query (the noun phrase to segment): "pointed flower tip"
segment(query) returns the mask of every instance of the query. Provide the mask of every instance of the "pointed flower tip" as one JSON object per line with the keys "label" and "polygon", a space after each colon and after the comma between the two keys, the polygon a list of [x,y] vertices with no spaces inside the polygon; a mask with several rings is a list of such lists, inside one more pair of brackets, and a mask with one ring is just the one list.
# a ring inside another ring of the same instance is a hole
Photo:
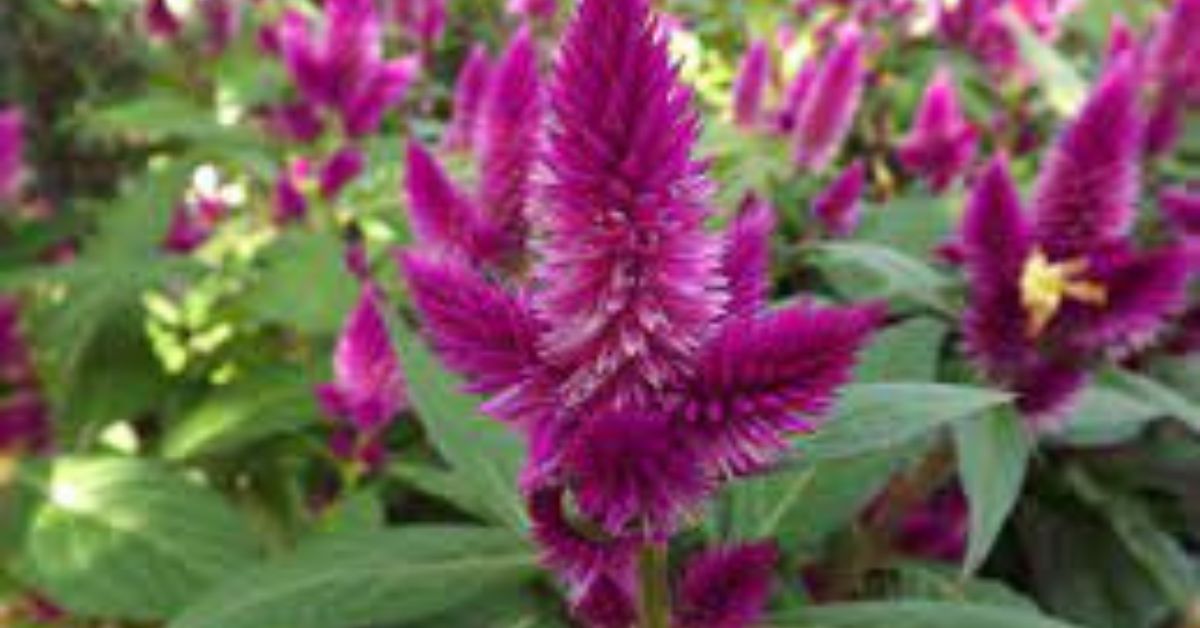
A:
{"label": "pointed flower tip", "polygon": [[1159,195],[1159,205],[1173,227],[1186,237],[1193,237],[1200,236],[1200,191],[1192,190],[1181,186],[1166,189]]}
{"label": "pointed flower tip", "polygon": [[823,60],[819,71],[801,106],[797,124],[796,160],[802,166],[816,172],[823,170],[837,153],[849,132],[858,109],[866,74],[863,39],[857,27],[850,26],[840,30],[838,38]]}
{"label": "pointed flower tip", "polygon": [[779,552],[771,541],[705,550],[687,563],[677,596],[679,608],[676,612],[675,625],[681,628],[738,627],[756,625],[761,618],[769,597],[775,567],[779,559]]}
{"label": "pointed flower tip", "polygon": [[847,237],[855,231],[861,219],[862,198],[866,182],[866,169],[863,160],[856,160],[841,173],[834,180],[813,202],[812,212],[827,233],[835,237]]}
{"label": "pointed flower tip", "polygon": [[378,288],[368,284],[362,290],[358,301],[347,317],[338,340],[333,359],[334,381],[319,388],[318,396],[325,408],[357,430],[372,434],[383,428],[393,417],[407,406],[407,392],[398,357],[393,348],[387,322],[381,310],[382,296]]}
{"label": "pointed flower tip", "polygon": [[746,52],[741,63],[734,86],[734,100],[733,105],[735,122],[744,127],[754,126],[760,117],[763,98],[770,72],[770,51],[765,40],[755,40]]}

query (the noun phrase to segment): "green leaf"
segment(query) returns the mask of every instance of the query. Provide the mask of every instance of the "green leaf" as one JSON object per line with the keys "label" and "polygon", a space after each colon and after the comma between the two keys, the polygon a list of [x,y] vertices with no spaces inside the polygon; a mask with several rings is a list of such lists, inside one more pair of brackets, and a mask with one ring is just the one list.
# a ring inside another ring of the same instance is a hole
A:
{"label": "green leaf", "polygon": [[884,451],[845,459],[781,469],[772,473],[738,481],[728,487],[727,494],[731,509],[730,536],[746,540],[776,538],[785,549],[814,549],[830,535],[842,528],[885,486],[892,474],[908,457],[908,451]]}
{"label": "green leaf", "polygon": [[955,426],[955,443],[960,477],[970,505],[970,531],[968,548],[963,567],[964,573],[973,573],[983,564],[1016,503],[1021,491],[1032,447],[1019,414],[1007,406],[976,420],[961,422]]}
{"label": "green leaf", "polygon": [[468,490],[475,498],[462,506],[469,509],[482,505],[491,513],[493,520],[519,531],[527,527],[526,513],[517,488],[519,471],[524,457],[522,442],[507,427],[494,420],[481,416],[478,411],[479,399],[460,392],[460,382],[445,370],[409,327],[394,317],[391,322],[392,333],[408,379],[410,397],[421,423],[439,453],[449,463],[456,480],[455,485]]}
{"label": "green leaf", "polygon": [[916,601],[876,602],[816,607],[770,622],[772,628],[1072,628],[1072,626],[1034,611],[990,605]]}
{"label": "green leaf", "polygon": [[219,495],[151,463],[128,459],[65,457],[54,462],[44,476],[32,471],[23,474],[21,479],[41,492],[46,502],[35,512],[27,535],[26,556],[34,581],[54,599],[79,615],[137,620],[155,620],[170,617],[199,593],[253,561],[258,550],[246,525]]}
{"label": "green leaf", "polygon": [[1123,442],[1135,437],[1143,430],[1148,422],[1160,416],[1160,411],[1153,406],[1129,394],[1105,385],[1093,385],[1084,392],[1074,410],[1065,422],[1066,428],[1063,433],[1050,435],[1050,440],[1080,446],[1101,446]]}
{"label": "green leaf", "polygon": [[169,460],[181,460],[236,450],[269,437],[302,429],[317,422],[321,414],[312,394],[312,379],[298,369],[281,367],[253,373],[229,386],[215,389],[209,397],[184,416],[182,420],[167,433],[162,448],[162,455]]}
{"label": "green leaf", "polygon": [[952,308],[943,293],[949,284],[946,278],[926,262],[888,246],[863,242],[840,242],[820,244],[815,261],[819,268],[830,277],[839,293],[848,298],[857,300],[875,298],[906,300],[939,312],[951,312]]}
{"label": "green leaf", "polygon": [[1010,12],[1005,14],[1005,24],[1015,33],[1019,50],[1022,57],[1036,72],[1045,97],[1056,113],[1063,118],[1068,118],[1074,115],[1087,97],[1088,89],[1087,83],[1067,59],[1033,32],[1025,22]]}
{"label": "green leaf", "polygon": [[1037,605],[1002,582],[980,578],[964,577],[958,569],[948,565],[936,563],[901,563],[890,573],[892,577],[886,591],[887,596],[899,599],[917,598],[931,601],[958,602],[1005,607],[1012,607],[1030,611],[1037,611]]}
{"label": "green leaf", "polygon": [[537,573],[534,550],[509,532],[484,528],[441,526],[413,526],[404,528],[339,535],[318,539],[291,555],[235,577],[188,608],[168,628],[353,628],[374,624],[409,624],[463,605],[488,592],[513,587]]}
{"label": "green leaf", "polygon": [[918,259],[926,259],[953,232],[959,220],[956,209],[961,206],[961,199],[951,194],[931,196],[921,192],[889,200],[885,205],[869,205],[865,215],[856,239],[890,247]]}
{"label": "green leaf", "polygon": [[946,324],[937,320],[923,317],[913,319],[886,329],[876,335],[860,357],[854,381],[862,383],[879,382],[928,382],[936,380],[940,356],[948,329]]}
{"label": "green leaf", "polygon": [[1173,388],[1153,378],[1127,370],[1113,368],[1101,375],[1114,389],[1121,390],[1151,406],[1158,408],[1162,415],[1173,417],[1183,422],[1196,431],[1200,431],[1200,406]]}
{"label": "green leaf", "polygon": [[938,384],[860,384],[847,387],[834,418],[812,435],[800,439],[797,448],[800,455],[811,460],[836,459],[898,447],[919,439],[942,427],[979,414],[1008,402],[1010,395],[980,387]]}
{"label": "green leaf", "polygon": [[256,318],[262,321],[295,327],[305,332],[331,335],[339,329],[343,318],[351,308],[356,297],[356,284],[343,268],[343,244],[330,234],[293,231],[283,237],[264,254],[265,272],[253,290],[247,295],[245,305]]}

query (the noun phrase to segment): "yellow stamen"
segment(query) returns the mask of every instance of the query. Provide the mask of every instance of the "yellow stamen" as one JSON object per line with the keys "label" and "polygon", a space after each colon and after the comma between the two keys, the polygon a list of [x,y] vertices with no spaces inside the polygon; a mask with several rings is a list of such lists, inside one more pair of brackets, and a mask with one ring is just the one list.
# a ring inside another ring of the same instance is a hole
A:
{"label": "yellow stamen", "polygon": [[1104,285],[1083,278],[1087,271],[1087,261],[1078,259],[1052,263],[1042,251],[1036,249],[1025,263],[1020,280],[1021,302],[1028,315],[1027,333],[1031,338],[1039,336],[1051,322],[1067,298],[1087,304],[1100,306],[1106,303],[1107,293]]}

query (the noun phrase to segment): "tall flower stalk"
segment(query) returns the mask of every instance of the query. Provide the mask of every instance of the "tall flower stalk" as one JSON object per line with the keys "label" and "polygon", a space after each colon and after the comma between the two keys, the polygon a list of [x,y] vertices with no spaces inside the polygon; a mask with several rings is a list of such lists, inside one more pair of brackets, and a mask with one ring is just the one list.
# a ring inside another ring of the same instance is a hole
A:
{"label": "tall flower stalk", "polygon": [[583,0],[566,32],[548,89],[532,229],[538,236],[530,282],[502,286],[459,255],[445,255],[446,236],[420,242],[400,260],[427,335],[446,364],[466,377],[468,390],[489,396],[483,410],[519,429],[529,444],[522,485],[544,561],[566,583],[576,617],[595,626],[746,625],[765,601],[763,580],[774,555],[763,551],[739,561],[737,552],[712,560],[743,563],[743,577],[721,581],[703,560],[685,590],[724,591],[734,597],[724,604],[681,596],[687,613],[672,613],[666,569],[668,543],[724,479],[768,468],[787,447],[787,436],[815,428],[826,413],[882,313],[877,306],[827,307],[804,302],[777,309],[767,307],[769,236],[773,222],[768,205],[751,202],[727,232],[713,235],[706,228],[712,188],[704,164],[692,154],[700,130],[690,91],[680,82],[660,25],[646,0]]}

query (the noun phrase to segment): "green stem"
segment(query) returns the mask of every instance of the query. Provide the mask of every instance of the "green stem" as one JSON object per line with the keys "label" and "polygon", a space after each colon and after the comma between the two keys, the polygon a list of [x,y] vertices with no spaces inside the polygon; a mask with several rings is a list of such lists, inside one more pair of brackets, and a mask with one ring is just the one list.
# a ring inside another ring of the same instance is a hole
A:
{"label": "green stem", "polygon": [[665,543],[648,543],[642,549],[639,561],[640,595],[640,618],[639,627],[644,628],[670,628],[670,608],[667,554],[667,547]]}

